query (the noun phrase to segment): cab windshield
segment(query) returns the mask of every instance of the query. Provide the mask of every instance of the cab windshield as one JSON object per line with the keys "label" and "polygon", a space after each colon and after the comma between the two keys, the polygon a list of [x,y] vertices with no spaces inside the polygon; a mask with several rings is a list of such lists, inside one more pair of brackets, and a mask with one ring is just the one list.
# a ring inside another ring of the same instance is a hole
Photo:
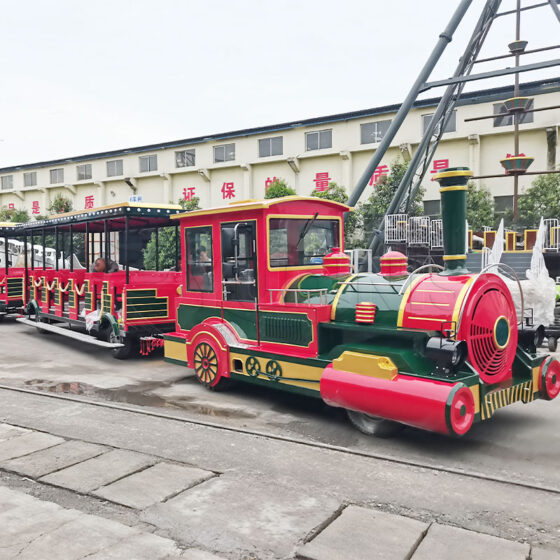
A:
{"label": "cab windshield", "polygon": [[328,253],[334,247],[340,246],[339,227],[339,220],[325,219],[320,217],[300,218],[302,219],[271,218],[269,224],[269,247],[270,267],[277,267],[305,266],[322,263],[322,257]]}

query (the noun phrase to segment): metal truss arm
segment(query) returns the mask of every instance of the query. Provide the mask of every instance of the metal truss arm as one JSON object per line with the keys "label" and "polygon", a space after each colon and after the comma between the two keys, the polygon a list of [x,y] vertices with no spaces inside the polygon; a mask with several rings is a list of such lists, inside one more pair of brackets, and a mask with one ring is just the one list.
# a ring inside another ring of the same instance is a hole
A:
{"label": "metal truss arm", "polygon": [[362,194],[373,173],[382,159],[399,129],[426,81],[437,63],[448,44],[452,39],[454,33],[471,4],[473,0],[462,0],[444,31],[439,37],[438,41],[426,63],[418,76],[405,100],[399,109],[383,139],[353,190],[350,194],[348,202],[349,206],[355,206]]}

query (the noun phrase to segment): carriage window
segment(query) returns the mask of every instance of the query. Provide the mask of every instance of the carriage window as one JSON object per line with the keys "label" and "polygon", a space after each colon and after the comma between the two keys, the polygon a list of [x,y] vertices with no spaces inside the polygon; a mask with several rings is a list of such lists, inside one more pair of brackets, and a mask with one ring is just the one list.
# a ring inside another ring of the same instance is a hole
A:
{"label": "carriage window", "polygon": [[322,263],[322,257],[328,253],[334,247],[340,246],[339,225],[338,220],[317,219],[311,218],[294,219],[274,218],[269,221],[269,254],[271,267],[304,266]]}
{"label": "carriage window", "polygon": [[212,229],[209,225],[208,227],[187,228],[185,231],[187,262],[186,272],[187,276],[187,291],[213,292],[213,272],[212,249]]}

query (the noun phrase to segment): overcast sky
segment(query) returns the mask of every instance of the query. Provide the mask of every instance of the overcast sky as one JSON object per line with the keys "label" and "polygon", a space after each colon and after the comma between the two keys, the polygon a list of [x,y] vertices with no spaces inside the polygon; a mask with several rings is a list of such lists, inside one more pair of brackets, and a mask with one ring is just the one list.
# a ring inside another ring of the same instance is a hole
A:
{"label": "overcast sky", "polygon": [[[459,2],[450,0],[158,0],[89,0],[14,1],[0,0],[2,27],[0,34],[0,167],[178,139],[401,102]],[[560,28],[548,7],[528,12],[522,24],[522,38],[530,40],[530,49],[559,43]],[[474,0],[471,8],[431,79],[449,77],[485,0]],[[483,55],[506,54],[507,43],[515,38],[512,15],[496,22],[485,46]],[[522,81],[560,75],[559,67],[536,73],[526,73]],[[512,78],[476,83],[475,89],[511,82]],[[503,0],[502,9],[513,9],[515,0]],[[528,55],[522,63],[543,59]],[[488,64],[480,64],[477,71],[492,69]],[[558,50],[545,56],[558,58]]]}

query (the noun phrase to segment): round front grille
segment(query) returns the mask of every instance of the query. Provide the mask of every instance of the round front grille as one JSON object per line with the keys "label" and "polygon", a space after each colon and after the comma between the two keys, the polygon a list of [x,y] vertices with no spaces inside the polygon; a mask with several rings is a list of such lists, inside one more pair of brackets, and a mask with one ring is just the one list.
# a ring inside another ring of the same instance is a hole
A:
{"label": "round front grille", "polygon": [[494,276],[490,281],[483,282],[479,289],[473,291],[465,307],[462,319],[460,333],[467,343],[468,349],[468,360],[479,374],[482,380],[487,383],[497,383],[511,376],[511,367],[515,356],[517,344],[517,317],[514,305],[508,289],[499,278]]}

